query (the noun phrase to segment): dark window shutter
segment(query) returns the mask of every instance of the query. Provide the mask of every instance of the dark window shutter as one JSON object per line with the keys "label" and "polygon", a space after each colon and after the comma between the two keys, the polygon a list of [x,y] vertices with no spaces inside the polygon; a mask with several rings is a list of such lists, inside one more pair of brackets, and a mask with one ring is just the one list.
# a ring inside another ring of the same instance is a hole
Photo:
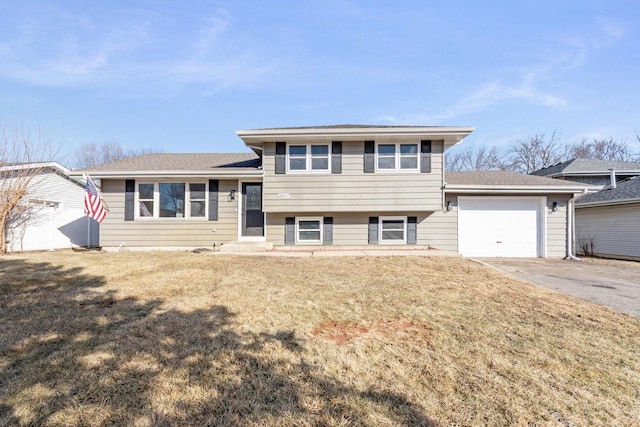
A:
{"label": "dark window shutter", "polygon": [[135,201],[135,180],[125,180],[125,214],[124,221],[133,221],[135,216],[134,199]]}
{"label": "dark window shutter", "polygon": [[331,173],[336,174],[342,174],[342,141],[333,141],[331,151],[332,149],[331,164]]}
{"label": "dark window shutter", "polygon": [[295,242],[295,218],[293,217],[288,217],[286,218],[285,219],[285,245],[293,245]]}
{"label": "dark window shutter", "polygon": [[378,236],[379,218],[377,217],[369,217],[368,236],[368,243],[371,244],[378,244]]}
{"label": "dark window shutter", "polygon": [[333,217],[324,217],[324,221],[323,240],[324,238],[323,244],[328,245],[332,245],[333,243]]}
{"label": "dark window shutter", "polygon": [[374,173],[375,169],[375,141],[364,141],[364,173]]}
{"label": "dark window shutter", "polygon": [[407,220],[407,244],[416,244],[417,242],[417,217],[408,217]]}
{"label": "dark window shutter", "polygon": [[276,142],[275,168],[275,174],[286,174],[286,142]]}
{"label": "dark window shutter", "polygon": [[421,173],[431,173],[431,159],[432,145],[432,141],[428,140],[422,140],[421,143]]}
{"label": "dark window shutter", "polygon": [[209,180],[209,200],[208,219],[211,221],[218,221],[219,184],[219,180]]}

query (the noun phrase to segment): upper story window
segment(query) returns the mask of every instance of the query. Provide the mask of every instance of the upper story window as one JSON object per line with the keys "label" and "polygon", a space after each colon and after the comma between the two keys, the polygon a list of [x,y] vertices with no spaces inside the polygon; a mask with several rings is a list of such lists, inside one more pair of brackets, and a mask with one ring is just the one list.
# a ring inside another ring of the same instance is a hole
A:
{"label": "upper story window", "polygon": [[298,144],[296,145],[289,145],[287,153],[287,166],[289,172],[330,172],[329,159],[329,144]]}
{"label": "upper story window", "polygon": [[376,154],[376,165],[377,171],[419,171],[418,152],[419,154],[418,144],[394,143],[396,144],[378,144]]}
{"label": "upper story window", "polygon": [[154,182],[156,183],[137,183],[137,190],[136,194],[138,207],[136,218],[205,218],[207,210],[207,183],[201,183],[156,182]]}

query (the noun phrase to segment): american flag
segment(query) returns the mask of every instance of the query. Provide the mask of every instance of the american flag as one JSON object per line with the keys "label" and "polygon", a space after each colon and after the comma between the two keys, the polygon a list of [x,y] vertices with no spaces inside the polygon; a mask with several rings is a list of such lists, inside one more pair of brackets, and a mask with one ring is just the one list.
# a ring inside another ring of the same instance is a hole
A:
{"label": "american flag", "polygon": [[103,221],[106,215],[107,209],[106,209],[101,196],[91,178],[87,176],[86,183],[86,189],[84,201],[84,213],[94,219],[100,223]]}

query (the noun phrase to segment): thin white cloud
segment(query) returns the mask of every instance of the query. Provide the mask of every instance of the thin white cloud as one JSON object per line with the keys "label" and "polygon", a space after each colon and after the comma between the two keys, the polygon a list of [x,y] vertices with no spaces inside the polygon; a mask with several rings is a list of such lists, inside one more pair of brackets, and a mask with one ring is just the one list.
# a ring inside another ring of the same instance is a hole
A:
{"label": "thin white cloud", "polygon": [[206,87],[199,89],[206,92],[233,85],[245,85],[257,81],[273,70],[273,60],[261,57],[251,50],[235,42],[230,14],[225,9],[218,9],[177,33],[171,32],[171,25],[177,24],[166,17],[148,19],[143,15],[113,21],[62,11],[55,17],[60,21],[53,23],[43,17],[35,24],[26,21],[7,41],[0,42],[0,76],[35,86],[72,87],[97,87],[111,90],[115,88],[127,94],[161,96],[170,93],[175,94],[192,85]]}

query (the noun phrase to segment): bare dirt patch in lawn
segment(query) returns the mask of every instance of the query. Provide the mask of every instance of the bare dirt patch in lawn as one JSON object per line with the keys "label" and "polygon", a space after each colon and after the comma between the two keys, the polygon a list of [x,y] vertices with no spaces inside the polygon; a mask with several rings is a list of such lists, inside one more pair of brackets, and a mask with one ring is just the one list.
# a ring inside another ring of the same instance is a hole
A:
{"label": "bare dirt patch in lawn", "polygon": [[486,267],[466,260],[418,257],[278,258],[184,253],[83,253],[61,252],[0,256],[0,425],[471,425],[633,425],[640,418],[640,320],[512,279]]}

